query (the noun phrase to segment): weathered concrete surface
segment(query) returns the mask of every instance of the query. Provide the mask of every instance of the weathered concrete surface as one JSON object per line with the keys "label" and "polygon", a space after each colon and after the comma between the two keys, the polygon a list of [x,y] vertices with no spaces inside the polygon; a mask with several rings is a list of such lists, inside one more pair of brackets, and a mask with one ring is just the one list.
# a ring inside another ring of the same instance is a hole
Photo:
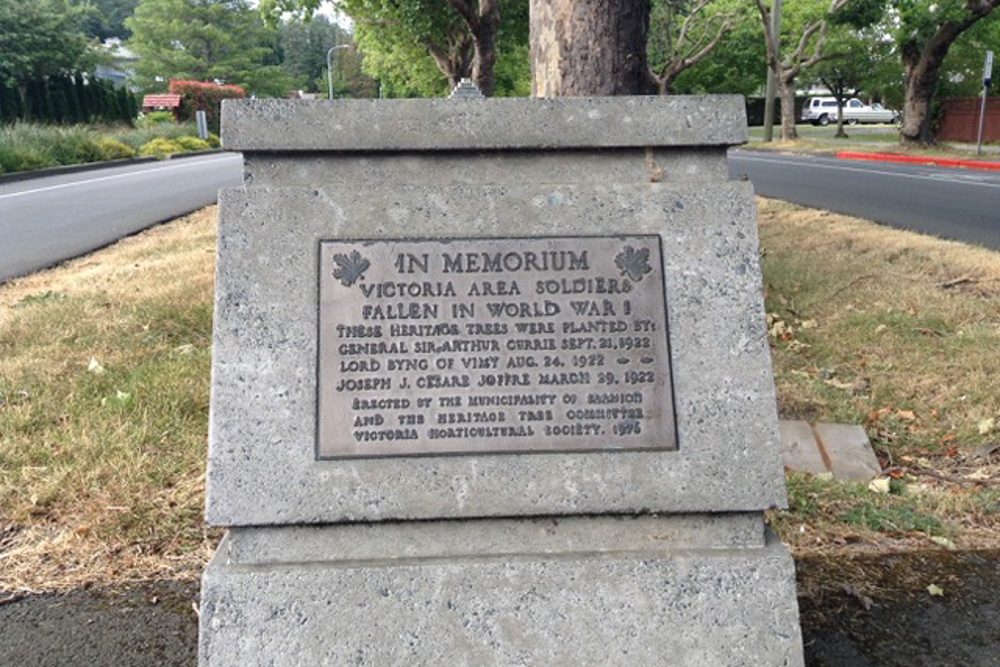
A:
{"label": "weathered concrete surface", "polygon": [[571,549],[558,553],[416,559],[409,558],[300,564],[295,566],[228,564],[225,541],[203,578],[201,661],[218,666],[257,664],[263,655],[271,665],[333,664],[562,665],[676,664],[691,667],[802,665],[792,561],[783,547],[771,539],[766,548],[673,549],[665,539],[658,550],[621,550],[605,554]]}
{"label": "weathered concrete surface", "polygon": [[704,96],[568,98],[547,99],[527,98],[496,98],[454,101],[444,99],[299,101],[277,100],[226,100],[222,102],[223,148],[238,151],[396,151],[465,149],[598,148],[633,146],[727,146],[745,143],[747,135],[743,97],[735,95]]}
{"label": "weathered concrete surface", "polygon": [[[722,182],[701,184],[517,186],[398,186],[390,196],[373,196],[363,189],[251,188],[223,192],[219,240],[208,483],[209,522],[226,526],[408,519],[653,512],[710,512],[762,510],[785,504],[772,373],[762,307],[760,269],[752,193],[747,183]],[[315,460],[318,243],[325,238],[532,236],[542,230],[547,235],[654,233],[662,237],[671,354],[679,449],[671,453],[619,452],[336,460]]]}

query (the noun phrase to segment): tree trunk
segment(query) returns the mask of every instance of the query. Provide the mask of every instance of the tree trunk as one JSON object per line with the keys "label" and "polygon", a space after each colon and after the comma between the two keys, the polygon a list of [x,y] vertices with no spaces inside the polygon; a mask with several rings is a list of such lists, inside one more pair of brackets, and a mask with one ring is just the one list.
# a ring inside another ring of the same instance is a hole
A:
{"label": "tree trunk", "polygon": [[481,0],[480,9],[474,39],[474,53],[472,65],[472,76],[473,80],[483,95],[490,98],[493,94],[495,84],[494,77],[494,71],[496,56],[496,36],[500,23],[499,0]]}
{"label": "tree trunk", "polygon": [[[837,111],[838,115],[837,124],[837,129],[835,134],[835,138],[841,138],[845,139],[849,138],[844,129],[844,102],[842,94],[836,97],[837,105]],[[829,85],[827,85],[828,89]]]}
{"label": "tree trunk", "polygon": [[795,126],[795,122],[794,75],[789,78],[781,77],[776,78],[778,96],[780,97],[782,141],[792,141],[797,139],[797,132]]}
{"label": "tree trunk", "polygon": [[919,61],[913,64],[905,63],[905,77],[906,83],[903,110],[903,117],[900,134],[901,143],[912,145],[929,145],[935,141],[931,126],[931,114],[930,110],[931,100],[938,83],[939,65],[934,67],[932,72],[928,70],[927,62]]}
{"label": "tree trunk", "polygon": [[532,95],[538,97],[571,96],[598,96],[652,94],[656,92],[648,75],[646,52],[650,7],[650,0],[530,0],[530,17],[532,73]]}
{"label": "tree trunk", "polygon": [[451,44],[443,48],[433,44],[425,44],[430,54],[434,60],[439,70],[448,80],[449,91],[458,85],[461,79],[471,76],[472,64],[469,54],[472,40],[469,36],[468,38],[456,44]]}
{"label": "tree trunk", "polygon": [[943,22],[924,43],[911,42],[904,45],[901,52],[906,84],[900,143],[927,145],[935,142],[931,125],[931,101],[939,81],[941,66],[951,46],[960,35],[988,14],[999,4],[1000,0],[969,0],[965,5],[965,14],[960,20]]}

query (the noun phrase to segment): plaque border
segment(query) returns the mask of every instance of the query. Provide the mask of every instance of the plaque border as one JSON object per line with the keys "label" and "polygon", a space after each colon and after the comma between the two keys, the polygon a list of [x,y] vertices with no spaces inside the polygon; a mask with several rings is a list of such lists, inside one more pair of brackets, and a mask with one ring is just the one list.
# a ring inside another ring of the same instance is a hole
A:
{"label": "plaque border", "polygon": [[[542,235],[536,236],[476,236],[396,237],[374,238],[319,238],[314,241],[316,262],[313,273],[316,280],[315,286],[316,320],[314,372],[315,376],[314,409],[313,460],[317,462],[332,462],[350,460],[373,460],[411,458],[454,458],[474,456],[505,456],[579,454],[602,455],[606,454],[640,452],[667,454],[680,452],[681,445],[673,367],[673,355],[670,337],[670,313],[666,287],[666,256],[664,252],[662,235],[658,233],[624,233],[613,234]],[[664,333],[669,370],[666,382],[670,391],[669,405],[672,411],[672,425],[675,447],[671,449],[648,447],[534,449],[512,449],[445,452],[405,452],[397,454],[380,454],[376,455],[346,454],[322,456],[320,452],[320,368],[322,324],[320,314],[322,300],[320,291],[322,275],[323,256],[321,250],[324,243],[364,244],[375,243],[465,242],[476,241],[502,241],[564,239],[626,239],[632,237],[655,237],[660,251],[660,275],[665,329]]]}

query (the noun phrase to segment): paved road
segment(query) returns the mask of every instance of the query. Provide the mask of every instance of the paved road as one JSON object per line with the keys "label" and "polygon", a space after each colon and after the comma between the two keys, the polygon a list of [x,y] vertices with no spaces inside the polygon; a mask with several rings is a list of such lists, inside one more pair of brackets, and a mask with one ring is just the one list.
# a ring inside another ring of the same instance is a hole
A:
{"label": "paved road", "polygon": [[0,185],[0,281],[31,272],[86,253],[155,224],[198,209],[215,202],[219,188],[239,185],[242,175],[242,156],[225,153],[53,176]]}
{"label": "paved road", "polygon": [[[145,228],[215,202],[218,189],[241,183],[241,156],[233,154],[214,155],[85,172],[0,185],[0,281],[37,270],[90,251]],[[993,172],[864,162],[737,151],[730,152],[730,172],[735,179],[748,175],[761,195],[853,215],[902,228],[983,245],[1000,250],[1000,172]]]}
{"label": "paved road", "polygon": [[894,164],[817,157],[793,156],[735,150],[730,152],[730,174],[734,179],[748,175],[758,194],[804,205],[852,215],[896,227],[986,246],[1000,251],[1000,172]]}

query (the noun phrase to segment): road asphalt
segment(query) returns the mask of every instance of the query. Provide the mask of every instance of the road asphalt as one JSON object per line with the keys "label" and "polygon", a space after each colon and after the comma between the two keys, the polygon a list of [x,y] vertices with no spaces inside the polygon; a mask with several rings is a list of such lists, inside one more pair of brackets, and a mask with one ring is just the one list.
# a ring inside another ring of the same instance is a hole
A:
{"label": "road asphalt", "polygon": [[224,153],[191,158],[137,164],[115,165],[99,170],[50,173],[37,179],[0,182],[0,281],[32,272],[89,252],[158,223],[172,219],[214,203],[220,188],[238,186],[242,177],[242,157],[238,154]]}

